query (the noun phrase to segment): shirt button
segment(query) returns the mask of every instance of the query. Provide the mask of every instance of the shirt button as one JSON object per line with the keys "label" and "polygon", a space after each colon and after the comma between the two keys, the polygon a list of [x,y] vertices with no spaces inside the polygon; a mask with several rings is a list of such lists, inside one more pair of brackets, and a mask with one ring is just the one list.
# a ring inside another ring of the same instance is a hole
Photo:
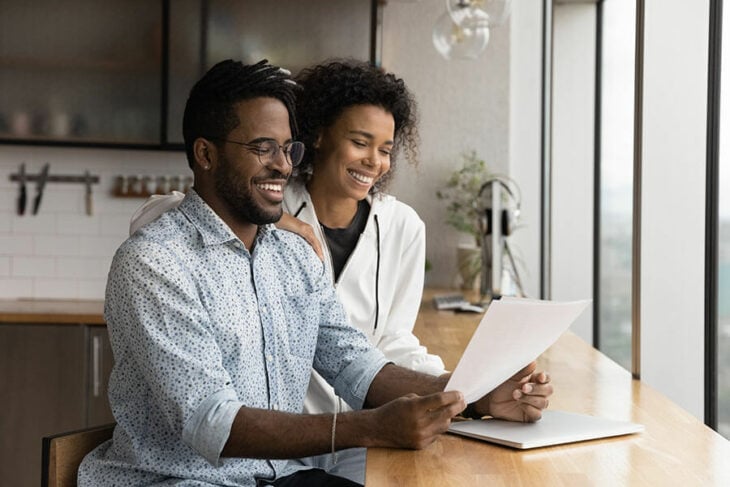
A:
{"label": "shirt button", "polygon": [[278,411],[278,409],[279,409],[277,404],[273,404],[272,407],[273,410]]}
{"label": "shirt button", "polygon": [[271,362],[273,360],[273,356],[271,354],[267,354],[266,357],[267,361]]}

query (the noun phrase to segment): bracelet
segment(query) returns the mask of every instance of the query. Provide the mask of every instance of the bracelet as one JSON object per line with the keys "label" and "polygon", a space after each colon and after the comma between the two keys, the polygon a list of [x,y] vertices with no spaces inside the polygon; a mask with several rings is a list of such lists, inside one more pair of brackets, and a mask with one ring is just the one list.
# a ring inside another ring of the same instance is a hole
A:
{"label": "bracelet", "polygon": [[461,416],[465,418],[474,419],[482,419],[483,415],[477,412],[475,408],[474,403],[471,403],[467,405],[467,407],[461,412]]}
{"label": "bracelet", "polygon": [[337,407],[334,412],[332,425],[331,442],[331,455],[332,463],[334,466],[337,462],[337,455],[335,447],[336,430],[337,412]]}

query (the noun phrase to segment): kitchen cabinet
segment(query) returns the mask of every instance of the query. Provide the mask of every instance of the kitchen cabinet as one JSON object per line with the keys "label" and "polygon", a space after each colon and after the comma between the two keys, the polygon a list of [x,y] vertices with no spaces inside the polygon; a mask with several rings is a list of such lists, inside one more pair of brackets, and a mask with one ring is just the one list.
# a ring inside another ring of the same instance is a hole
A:
{"label": "kitchen cabinet", "polygon": [[114,421],[108,399],[108,382],[113,366],[113,355],[109,338],[105,326],[87,326],[88,335],[87,344],[87,380],[86,397],[87,403],[86,426],[93,426],[106,424]]}
{"label": "kitchen cabinet", "polygon": [[0,4],[0,143],[174,149],[182,149],[182,116],[186,99],[194,82],[216,62],[229,58],[251,63],[265,58],[296,73],[304,66],[332,57],[351,57],[379,63],[381,0],[279,0],[275,3],[252,0],[109,0],[68,0],[64,2],[49,0],[2,0]]}
{"label": "kitchen cabinet", "polygon": [[3,0],[0,4],[0,132],[3,139],[33,143],[62,142],[84,144],[106,143],[115,144],[159,145],[162,67],[162,33],[163,19],[161,3],[142,0],[69,0],[62,2],[51,0],[35,0],[31,2],[16,0]]}
{"label": "kitchen cabinet", "polygon": [[2,323],[0,327],[0,403],[4,407],[0,419],[0,477],[2,485],[35,486],[41,479],[41,437],[60,432],[113,422],[106,395],[106,387],[112,364],[111,350],[104,326],[66,324]]}
{"label": "kitchen cabinet", "polygon": [[379,63],[380,24],[378,19],[382,12],[383,0],[279,0],[275,2],[264,2],[253,0],[180,0],[170,3],[169,82],[169,104],[166,139],[171,143],[182,143],[182,117],[187,96],[195,81],[208,69],[221,60],[232,59],[251,64],[266,58],[273,64],[285,67],[296,74],[304,67],[329,58],[354,58]]}

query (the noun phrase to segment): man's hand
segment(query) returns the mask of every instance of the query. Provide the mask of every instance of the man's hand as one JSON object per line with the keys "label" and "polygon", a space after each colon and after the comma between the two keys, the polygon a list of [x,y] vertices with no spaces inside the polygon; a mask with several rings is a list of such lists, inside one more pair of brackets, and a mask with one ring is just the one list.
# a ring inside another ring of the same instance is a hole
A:
{"label": "man's hand", "polygon": [[544,372],[535,373],[536,362],[532,362],[474,404],[474,409],[479,413],[501,419],[524,422],[534,422],[540,419],[542,415],[542,410],[548,407],[549,403],[548,397],[554,392],[548,374]]}
{"label": "man's hand", "polygon": [[380,407],[369,411],[373,414],[372,422],[375,426],[371,446],[421,449],[430,445],[439,435],[447,430],[453,417],[459,414],[465,408],[466,404],[462,393],[455,391],[450,391],[421,396],[410,394],[391,401]]}
{"label": "man's hand", "polygon": [[275,223],[275,226],[280,229],[289,231],[297,234],[306,240],[312,247],[322,261],[324,258],[322,247],[314,232],[312,226],[286,213],[283,213],[279,221]]}

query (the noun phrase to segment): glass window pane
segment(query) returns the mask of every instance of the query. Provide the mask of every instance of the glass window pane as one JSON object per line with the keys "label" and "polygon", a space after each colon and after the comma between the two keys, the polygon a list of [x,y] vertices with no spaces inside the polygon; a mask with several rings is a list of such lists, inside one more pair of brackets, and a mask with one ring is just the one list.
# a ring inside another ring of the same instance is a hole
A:
{"label": "glass window pane", "polygon": [[632,242],[632,200],[633,166],[635,0],[615,0],[603,3],[602,92],[601,109],[601,165],[600,264],[599,305],[600,349],[630,371],[631,365],[631,288]]}
{"label": "glass window pane", "polygon": [[719,196],[718,263],[718,342],[717,346],[718,380],[718,432],[730,439],[730,104],[730,9],[723,8],[723,19],[722,62],[720,122]]}
{"label": "glass window pane", "polygon": [[162,10],[159,3],[142,0],[117,0],[100,2],[95,0],[70,0],[63,2],[40,0],[30,1],[0,1],[0,137],[9,139],[125,143],[160,143],[161,43]]}

